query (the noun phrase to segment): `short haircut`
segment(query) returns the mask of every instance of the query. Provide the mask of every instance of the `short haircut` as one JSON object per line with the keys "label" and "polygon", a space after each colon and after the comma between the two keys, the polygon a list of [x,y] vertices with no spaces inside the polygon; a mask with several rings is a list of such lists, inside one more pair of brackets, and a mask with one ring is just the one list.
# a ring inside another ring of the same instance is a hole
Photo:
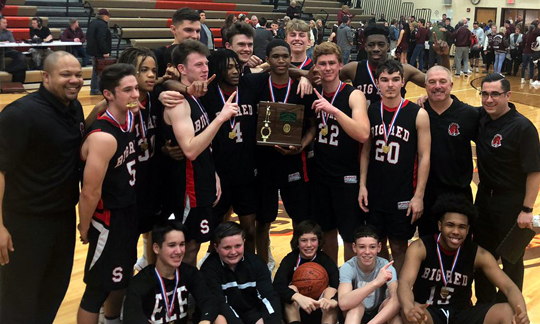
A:
{"label": "short haircut", "polygon": [[100,91],[102,92],[105,90],[107,90],[114,94],[115,94],[115,89],[120,83],[123,78],[131,75],[136,77],[136,73],[134,65],[129,64],[121,63],[117,63],[107,67],[103,70],[101,74]]}
{"label": "short haircut", "polygon": [[176,67],[180,64],[185,64],[188,56],[192,53],[198,53],[207,57],[210,53],[208,49],[205,45],[198,41],[190,39],[187,39],[180,44],[176,46],[173,50],[171,54],[173,63]]}
{"label": "short haircut", "polygon": [[346,24],[348,23],[350,19],[349,16],[345,15],[342,17],[342,23]]}
{"label": "short haircut", "polygon": [[291,32],[295,31],[302,32],[306,32],[306,33],[310,31],[310,27],[309,26],[304,20],[297,19],[293,19],[289,22],[288,22],[285,28],[285,34],[287,35]]}
{"label": "short haircut", "polygon": [[313,52],[313,59],[316,64],[318,59],[318,58],[323,55],[329,55],[334,54],[336,55],[339,62],[340,63],[344,62],[343,61],[343,55],[341,50],[339,46],[336,44],[332,42],[324,42],[316,46]]}
{"label": "short haircut", "polygon": [[216,79],[217,80],[213,81],[218,83],[222,81],[227,77],[228,71],[229,59],[233,59],[238,68],[240,74],[240,63],[237,55],[234,51],[227,49],[220,49],[220,50],[213,52],[209,59],[209,75],[216,74]]}
{"label": "short haircut", "polygon": [[[55,51],[45,57],[43,64],[43,70],[48,73],[51,74],[54,69],[58,67],[57,65],[57,61],[61,58],[65,56],[70,56],[74,58],[72,59],[76,59],[72,54],[64,51]],[[7,19],[4,17],[2,17],[2,19]]]}
{"label": "short haircut", "polygon": [[229,43],[232,43],[233,37],[237,35],[244,35],[249,38],[254,38],[255,36],[255,32],[252,26],[244,22],[238,21],[231,25],[227,31],[227,38]]}
{"label": "short haircut", "polygon": [[403,67],[400,62],[393,60],[386,60],[377,67],[375,75],[377,80],[383,72],[387,72],[388,74],[392,74],[398,71],[400,75],[403,79],[404,73]]}
{"label": "short haircut", "polygon": [[419,22],[423,23],[421,24],[423,25],[425,25],[426,21],[426,20],[422,18],[418,20],[420,21]]}
{"label": "short haircut", "polygon": [[377,242],[379,242],[379,235],[378,235],[376,230],[373,226],[369,225],[362,225],[355,231],[354,236],[354,244],[360,238],[366,237],[370,237],[376,239]]}
{"label": "short haircut", "polygon": [[471,200],[462,194],[450,193],[439,195],[432,209],[433,215],[441,222],[446,213],[457,213],[465,215],[468,219],[469,225],[473,224],[477,216],[477,210],[474,206]]}
{"label": "short haircut", "polygon": [[153,228],[152,231],[152,244],[157,244],[161,248],[167,234],[173,231],[182,231],[185,236],[186,229],[184,225],[180,221],[174,220],[168,220],[157,223]]}
{"label": "short haircut", "polygon": [[200,10],[197,10],[197,12],[200,16],[201,13],[205,13],[206,12],[202,9],[198,9]]}
{"label": "short haircut", "polygon": [[324,243],[323,234],[322,230],[319,224],[312,220],[304,220],[296,225],[293,230],[293,236],[290,243],[293,250],[299,247],[299,239],[302,235],[310,233],[316,235],[319,243],[319,249],[321,249]]}
{"label": "short haircut", "polygon": [[267,23],[267,19],[263,17],[262,16],[259,20],[259,22],[260,26],[261,26],[265,27]]}
{"label": "short haircut", "polygon": [[385,36],[386,39],[389,43],[389,28],[381,24],[373,24],[364,29],[364,39],[367,39],[369,36],[374,35],[381,35]]}
{"label": "short haircut", "polygon": [[448,18],[448,17],[444,20],[447,21],[451,21],[451,18]]}
{"label": "short haircut", "polygon": [[140,65],[137,69],[138,58],[141,57],[141,63],[145,61],[149,57],[153,59],[156,65],[156,68],[158,68],[157,63],[157,59],[153,51],[145,47],[129,47],[124,50],[118,59],[118,63],[124,63],[133,65],[137,70],[138,74],[140,71]]}
{"label": "short haircut", "polygon": [[185,20],[192,21],[190,22],[196,21],[200,21],[200,15],[194,10],[190,8],[185,7],[177,10],[173,15],[172,20],[172,24],[176,26],[180,24]]}
{"label": "short haircut", "polygon": [[70,18],[69,23],[69,25],[71,25],[75,24],[78,20],[77,18]]}
{"label": "short haircut", "polygon": [[493,73],[494,74],[489,74],[485,76],[481,83],[482,88],[484,83],[490,83],[500,81],[502,88],[503,92],[509,92],[510,90],[510,82],[503,76],[499,74]]}
{"label": "short haircut", "polygon": [[276,47],[281,46],[287,48],[289,54],[291,54],[291,49],[289,44],[285,41],[281,39],[275,39],[271,41],[270,41],[266,47],[266,56],[270,56],[271,51]]}
{"label": "short haircut", "polygon": [[425,75],[425,82],[427,83],[428,78],[430,73],[436,71],[444,71],[447,73],[449,81],[452,82],[453,82],[452,74],[450,70],[447,68],[441,65],[436,65],[429,69],[428,70]]}
{"label": "short haircut", "polygon": [[214,231],[213,239],[213,243],[217,245],[219,245],[222,239],[228,237],[237,235],[241,235],[243,240],[244,238],[245,240],[245,234],[240,225],[234,222],[228,221],[230,222],[224,222],[218,225]]}

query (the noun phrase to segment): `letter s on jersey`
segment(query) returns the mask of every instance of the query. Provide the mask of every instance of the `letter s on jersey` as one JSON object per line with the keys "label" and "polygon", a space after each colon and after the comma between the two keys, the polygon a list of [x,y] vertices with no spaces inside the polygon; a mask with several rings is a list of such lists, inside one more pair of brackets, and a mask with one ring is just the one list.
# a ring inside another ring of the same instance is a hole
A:
{"label": "letter s on jersey", "polygon": [[202,234],[208,234],[210,229],[208,220],[205,219],[201,221],[200,226],[200,230]]}
{"label": "letter s on jersey", "polygon": [[112,272],[112,281],[117,283],[121,281],[123,278],[123,268],[121,267],[116,267]]}

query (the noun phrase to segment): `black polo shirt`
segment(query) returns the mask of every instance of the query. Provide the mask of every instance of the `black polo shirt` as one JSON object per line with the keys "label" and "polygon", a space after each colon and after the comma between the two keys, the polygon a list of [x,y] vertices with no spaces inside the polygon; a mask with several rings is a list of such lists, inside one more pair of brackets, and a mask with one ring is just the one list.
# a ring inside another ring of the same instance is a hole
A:
{"label": "black polo shirt", "polygon": [[509,191],[524,194],[526,187],[526,178],[529,173],[540,171],[540,147],[538,133],[532,122],[517,111],[514,104],[509,103],[511,110],[494,121],[482,107],[480,111],[480,125],[477,143],[478,166],[481,185],[488,189]]}
{"label": "black polo shirt", "polygon": [[39,214],[69,211],[77,204],[79,191],[79,149],[84,131],[84,119],[82,107],[78,100],[72,101],[68,107],[64,106],[61,102],[41,85],[39,90],[15,101],[6,107],[0,114],[0,170],[5,172],[6,185],[3,203],[3,208],[20,214]]}
{"label": "black polo shirt", "polygon": [[462,189],[470,187],[473,171],[471,141],[476,141],[478,131],[479,119],[479,109],[471,106],[462,102],[455,96],[451,95],[453,102],[450,107],[441,114],[439,114],[431,108],[429,101],[425,102],[424,106],[430,118],[431,138],[431,161],[430,174],[428,180],[428,186],[431,186],[456,189]]}
{"label": "black polo shirt", "polygon": [[35,36],[37,36],[44,40],[46,38],[50,35],[51,35],[50,29],[48,27],[44,26],[40,29],[35,29],[31,27],[30,28],[30,37],[32,38]]}

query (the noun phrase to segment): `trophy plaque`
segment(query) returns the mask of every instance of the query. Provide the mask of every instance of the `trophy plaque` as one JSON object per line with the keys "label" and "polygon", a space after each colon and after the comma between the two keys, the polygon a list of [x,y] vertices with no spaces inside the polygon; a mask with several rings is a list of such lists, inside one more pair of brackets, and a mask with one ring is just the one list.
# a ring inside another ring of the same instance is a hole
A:
{"label": "trophy plaque", "polygon": [[303,105],[267,102],[261,101],[258,106],[257,137],[257,145],[273,146],[275,145],[301,147],[301,143],[303,131],[304,107]]}

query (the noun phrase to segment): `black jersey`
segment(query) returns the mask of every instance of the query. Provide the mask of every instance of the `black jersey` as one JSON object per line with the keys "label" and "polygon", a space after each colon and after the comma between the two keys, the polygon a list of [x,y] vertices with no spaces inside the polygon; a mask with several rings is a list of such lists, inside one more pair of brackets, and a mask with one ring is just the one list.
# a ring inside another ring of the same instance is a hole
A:
{"label": "black jersey", "polygon": [[[376,85],[374,81],[375,77],[375,68],[371,69],[368,65],[368,60],[366,59],[359,62],[358,61],[355,77],[353,81],[353,86],[363,92],[366,98],[368,107],[373,103],[377,102],[381,100],[380,92]],[[406,92],[405,87],[402,87],[401,91],[401,95],[404,99]]]}
{"label": "black jersey", "polygon": [[373,103],[368,107],[368,115],[371,127],[371,146],[367,179],[367,187],[369,196],[370,208],[384,211],[393,212],[400,210],[407,210],[410,199],[413,197],[416,184],[417,158],[417,137],[416,120],[420,107],[405,99],[402,108],[398,114],[388,140],[388,152],[384,153],[385,147],[384,126],[389,131],[391,121],[397,111],[397,107],[393,108],[383,107],[384,125],[381,119],[381,102]]}
{"label": "black jersey", "polygon": [[136,139],[137,163],[136,167],[137,175],[137,182],[136,186],[137,192],[137,204],[144,209],[151,208],[159,210],[159,206],[156,206],[160,176],[160,168],[156,160],[160,153],[156,151],[157,144],[161,142],[158,138],[158,121],[163,110],[163,106],[158,99],[159,92],[151,92],[143,103],[146,109],[140,109],[139,113],[135,117],[134,129],[136,134]]}
{"label": "black jersey", "polygon": [[125,132],[120,128],[116,122],[105,114],[97,119],[88,129],[86,137],[93,133],[100,132],[108,133],[114,137],[117,143],[117,149],[110,161],[103,181],[101,197],[104,209],[120,209],[128,207],[136,203],[136,192],[135,188],[136,180],[136,162],[137,158],[136,143],[136,135],[134,131]]}
{"label": "black jersey", "polygon": [[158,48],[153,50],[157,60],[158,72],[158,76],[161,76],[160,77],[164,75],[166,71],[168,63],[172,63],[172,59],[171,55],[172,51],[177,45],[173,44],[174,45],[170,45],[162,46]]}
{"label": "black jersey", "polygon": [[460,101],[459,99],[452,95],[453,102],[451,106],[440,115],[432,109],[428,101],[425,102],[424,107],[429,116],[430,121],[431,139],[431,160],[430,174],[428,180],[428,186],[451,188],[458,190],[469,188],[472,178],[473,171],[471,141],[476,141],[479,123],[479,112],[478,108],[473,107]]}
{"label": "black jersey", "polygon": [[[232,118],[221,126],[212,143],[212,154],[214,161],[216,170],[220,178],[222,186],[229,186],[250,183],[255,180],[256,172],[255,157],[257,117],[257,96],[245,82],[241,82],[237,89],[237,93],[235,99],[238,104],[239,108],[237,116]],[[208,87],[208,92],[205,96],[200,98],[203,105],[208,109],[208,113],[211,120],[215,119],[220,113],[225,101],[229,98],[230,94],[221,90],[216,82]]]}
{"label": "black jersey", "polygon": [[[307,157],[304,149],[300,154],[285,156],[275,150],[275,148],[266,146],[257,146],[256,154],[258,174],[259,178],[268,184],[283,185],[290,184],[299,181],[309,182],[306,164]],[[291,80],[291,84],[287,102],[291,104],[300,104],[305,106],[303,134],[307,131],[310,117],[313,113],[311,107],[313,100],[313,96],[301,98],[297,91],[299,82]],[[259,101],[273,101],[270,90],[269,73],[259,73],[250,75],[245,79],[248,83],[260,85],[255,90],[259,90]],[[274,94],[275,102],[284,102],[288,89],[287,84],[283,85],[272,84]]]}
{"label": "black jersey", "polygon": [[311,58],[307,57],[306,58],[304,61],[298,62],[291,62],[291,64],[302,70],[304,70],[309,71],[314,64]]}
{"label": "black jersey", "polygon": [[478,166],[480,183],[490,189],[514,191],[516,193],[524,194],[527,174],[540,171],[540,148],[537,130],[531,121],[517,111],[512,103],[509,103],[510,111],[493,121],[483,108],[480,109],[480,125],[477,143]]}
{"label": "black jersey", "polygon": [[[319,112],[316,116],[317,128],[315,147],[315,169],[314,176],[317,180],[322,182],[345,183],[358,183],[359,177],[359,165],[360,143],[348,135],[343,129],[333,115],[326,115],[327,131],[324,131],[323,117],[323,113]],[[349,105],[349,98],[351,94],[355,89],[352,86],[342,83],[333,105],[345,114],[352,118],[352,111]],[[327,94],[320,90],[320,91],[330,103],[336,92]]]}
{"label": "black jersey", "polygon": [[161,285],[155,270],[155,265],[149,265],[139,272],[135,277],[131,279],[126,294],[126,299],[124,304],[123,317],[125,323],[168,323],[183,324],[188,322],[188,294],[192,295],[201,311],[201,321],[206,320],[213,322],[217,316],[218,311],[217,306],[212,296],[209,292],[207,286],[201,273],[195,268],[186,264],[182,263],[179,268],[179,281],[175,291],[176,280],[172,279],[162,278],[169,301],[172,301],[174,293],[174,308],[171,316],[166,315],[167,311],[165,305],[162,294]]}
{"label": "black jersey", "polygon": [[[193,162],[186,158],[186,198],[185,205],[191,207],[203,207],[212,205],[216,198],[216,185],[215,170],[210,147],[209,145]],[[197,98],[187,95],[186,99],[190,106],[191,110],[191,117],[193,124],[194,131],[196,136],[203,132],[209,126],[209,118],[204,108]]]}
{"label": "black jersey", "polygon": [[449,294],[447,298],[443,299],[441,295],[441,289],[444,285],[441,273],[442,273],[437,252],[437,235],[420,237],[426,249],[426,257],[422,262],[415,282],[413,288],[415,302],[422,304],[428,303],[434,307],[446,309],[459,310],[472,306],[471,300],[472,292],[471,287],[474,277],[474,263],[478,248],[477,244],[469,240],[465,240],[462,246],[453,272],[450,277],[452,266],[457,250],[452,252],[446,251],[441,248],[441,257],[446,276],[450,280],[446,281]]}
{"label": "black jersey", "polygon": [[335,262],[327,255],[322,251],[318,250],[316,257],[312,260],[299,258],[299,250],[297,248],[285,256],[281,262],[274,278],[273,285],[275,290],[280,296],[282,303],[292,303],[291,297],[296,293],[289,286],[292,281],[293,276],[298,266],[308,262],[314,262],[322,266],[326,271],[329,278],[329,282],[328,286],[337,289],[339,284],[339,271]]}

